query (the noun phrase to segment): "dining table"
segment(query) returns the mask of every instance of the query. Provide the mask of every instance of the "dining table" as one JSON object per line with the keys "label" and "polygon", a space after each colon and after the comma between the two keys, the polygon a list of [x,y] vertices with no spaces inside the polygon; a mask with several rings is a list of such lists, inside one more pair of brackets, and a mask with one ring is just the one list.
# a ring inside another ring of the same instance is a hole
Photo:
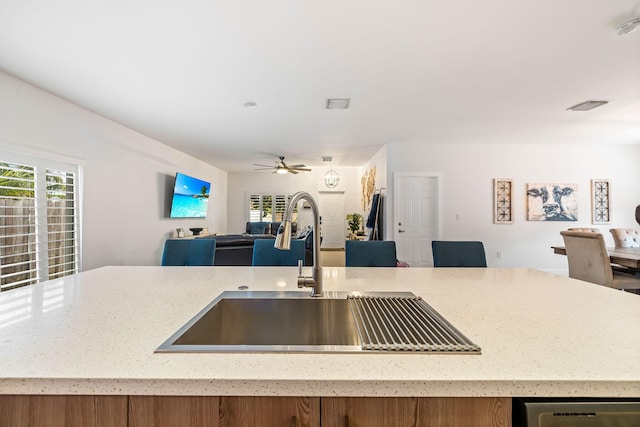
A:
{"label": "dining table", "polygon": [[[611,263],[617,265],[635,269],[640,269],[640,247],[608,247],[607,249]],[[563,246],[551,246],[555,254],[566,255],[566,248]]]}

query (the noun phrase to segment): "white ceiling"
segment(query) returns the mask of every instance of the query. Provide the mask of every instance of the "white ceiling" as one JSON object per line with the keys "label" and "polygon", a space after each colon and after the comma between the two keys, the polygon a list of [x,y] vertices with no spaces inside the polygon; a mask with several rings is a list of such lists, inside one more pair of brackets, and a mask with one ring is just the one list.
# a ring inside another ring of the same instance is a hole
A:
{"label": "white ceiling", "polygon": [[[253,170],[252,163],[272,163],[283,154],[289,163],[321,164],[321,155],[333,155],[335,165],[361,166],[386,143],[401,142],[434,143],[640,143],[640,31],[619,37],[615,27],[630,19],[640,17],[640,0],[293,0],[58,0],[0,0],[0,69],[227,171]],[[610,100],[609,104],[590,112],[570,112],[567,107],[589,99]],[[349,110],[326,110],[326,98],[352,98]],[[247,101],[257,102],[256,108],[242,106]]]}

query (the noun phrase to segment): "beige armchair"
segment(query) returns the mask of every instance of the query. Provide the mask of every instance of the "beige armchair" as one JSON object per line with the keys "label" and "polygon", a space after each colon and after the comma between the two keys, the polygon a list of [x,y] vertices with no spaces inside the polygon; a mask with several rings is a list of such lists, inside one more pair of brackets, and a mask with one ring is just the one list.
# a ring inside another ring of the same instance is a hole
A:
{"label": "beige armchair", "polygon": [[617,289],[640,289],[640,279],[636,278],[632,275],[617,271],[613,271],[608,253],[606,247],[603,235],[600,233],[573,231],[561,231],[565,246],[567,255],[569,270],[569,277]]}
{"label": "beige armchair", "polygon": [[600,233],[600,230],[597,228],[569,228],[566,230],[571,231],[576,231],[589,232]]}
{"label": "beige armchair", "polygon": [[613,228],[609,230],[613,237],[615,247],[640,247],[640,232],[632,229],[624,228]]}

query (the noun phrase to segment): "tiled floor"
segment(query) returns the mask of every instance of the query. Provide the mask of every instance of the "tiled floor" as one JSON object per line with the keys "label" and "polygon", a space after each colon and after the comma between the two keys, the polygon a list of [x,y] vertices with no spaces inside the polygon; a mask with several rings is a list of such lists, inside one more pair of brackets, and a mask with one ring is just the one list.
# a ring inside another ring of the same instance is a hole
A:
{"label": "tiled floor", "polygon": [[340,267],[345,267],[345,254],[344,250],[321,250],[321,266]]}

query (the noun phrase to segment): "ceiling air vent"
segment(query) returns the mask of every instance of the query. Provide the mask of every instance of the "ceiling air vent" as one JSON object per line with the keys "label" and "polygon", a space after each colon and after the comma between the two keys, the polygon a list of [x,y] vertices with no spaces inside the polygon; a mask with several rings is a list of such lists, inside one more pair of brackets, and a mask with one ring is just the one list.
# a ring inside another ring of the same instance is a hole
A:
{"label": "ceiling air vent", "polygon": [[576,111],[588,111],[604,105],[608,103],[610,101],[598,100],[590,100],[578,104],[568,108],[567,110]]}
{"label": "ceiling air vent", "polygon": [[329,109],[345,109],[349,108],[350,98],[329,98],[328,100],[327,98],[326,108]]}

